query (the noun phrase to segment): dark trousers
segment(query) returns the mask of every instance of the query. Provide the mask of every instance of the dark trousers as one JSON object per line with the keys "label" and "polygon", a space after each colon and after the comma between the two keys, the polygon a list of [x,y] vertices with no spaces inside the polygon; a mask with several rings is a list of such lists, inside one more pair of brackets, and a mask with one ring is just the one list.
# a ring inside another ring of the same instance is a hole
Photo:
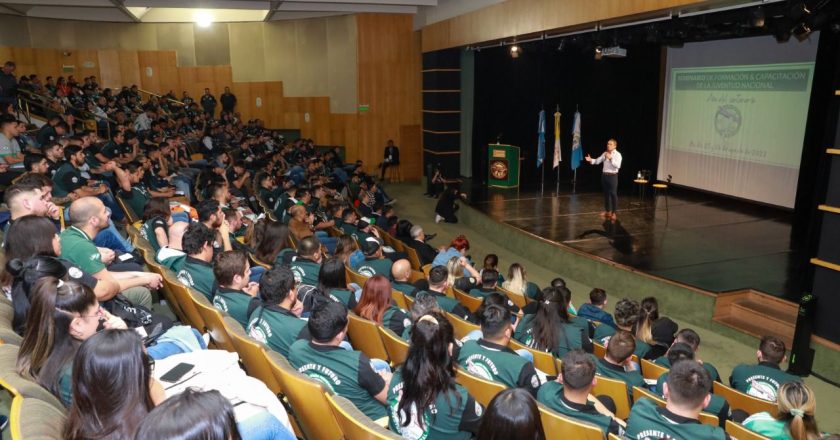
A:
{"label": "dark trousers", "polygon": [[613,213],[617,211],[617,189],[618,183],[617,174],[612,174],[602,173],[602,185],[604,193],[604,210],[607,212]]}

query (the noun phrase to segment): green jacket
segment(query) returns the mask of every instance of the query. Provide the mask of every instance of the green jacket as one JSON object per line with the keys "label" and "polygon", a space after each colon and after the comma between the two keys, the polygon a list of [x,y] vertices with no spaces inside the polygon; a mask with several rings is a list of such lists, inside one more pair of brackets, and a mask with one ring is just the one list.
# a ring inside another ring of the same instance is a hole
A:
{"label": "green jacket", "polygon": [[391,260],[384,258],[366,257],[364,261],[359,264],[355,269],[359,274],[369,277],[376,275],[380,275],[384,276],[390,280],[391,278],[391,268],[392,264]]}
{"label": "green jacket", "polygon": [[[722,397],[711,393],[710,401],[707,407],[702,410],[704,412],[715,415],[719,418],[721,426],[725,426],[725,421],[730,418],[731,412],[728,402]],[[664,398],[663,394],[664,384],[667,380],[669,374],[666,372],[661,375],[657,380],[656,391]]]}
{"label": "green jacket", "polygon": [[249,308],[251,301],[259,301],[244,291],[219,287],[213,299],[213,303],[215,307],[227,313],[241,324],[243,329],[248,328]]}
{"label": "green jacket", "polygon": [[670,412],[665,408],[658,407],[656,403],[649,399],[641,399],[632,406],[625,434],[627,438],[638,440],[656,440],[664,438],[678,440],[723,440],[729,438],[725,431],[719,427],[702,424],[697,420],[686,418]]}
{"label": "green jacket", "polygon": [[478,341],[472,340],[465,342],[461,348],[458,359],[459,364],[470,373],[484,379],[502,383],[509,387],[523,388],[535,397],[540,386],[540,380],[532,363],[526,360],[507,347],[498,345],[480,338]]}
{"label": "green jacket", "polygon": [[778,390],[781,385],[788,382],[797,381],[801,381],[800,377],[792,375],[781,370],[778,365],[768,362],[760,362],[759,364],[753,365],[742,364],[735,367],[729,380],[732,387],[739,391],[761,399],[775,402]]}
{"label": "green jacket", "polygon": [[139,231],[141,236],[147,240],[156,254],[159,251],[161,246],[158,242],[156,234],[156,230],[160,228],[167,234],[168,228],[165,220],[159,217],[155,217],[143,223]]}
{"label": "green jacket", "polygon": [[289,349],[293,343],[300,339],[310,340],[307,322],[301,319],[282,307],[274,305],[265,306],[259,305],[250,313],[248,325],[246,329],[251,337],[265,344],[285,357],[289,357]]}
{"label": "green jacket", "polygon": [[296,283],[301,284],[305,284],[313,286],[318,286],[318,280],[321,265],[309,259],[301,257],[295,257],[294,261],[289,266],[290,270],[294,273]]}
{"label": "green jacket", "polygon": [[639,371],[625,371],[623,367],[611,364],[604,359],[598,359],[596,362],[596,374],[608,378],[624,381],[627,387],[629,401],[632,401],[632,386],[646,387],[644,379]]}
{"label": "green jacket", "polygon": [[555,381],[551,381],[542,385],[537,395],[537,400],[556,412],[573,419],[589,423],[597,426],[605,433],[609,432],[620,436],[623,432],[623,428],[611,417],[600,414],[592,403],[582,404],[575,403],[567,400],[563,394],[563,385]]}
{"label": "green jacket", "polygon": [[204,295],[209,301],[213,301],[214,292],[217,286],[212,264],[195,258],[190,256],[187,256],[181,269],[177,274],[177,278],[185,285],[193,288]]}
{"label": "green jacket", "polygon": [[[581,329],[571,324],[560,324],[556,329],[556,335],[557,345],[550,352],[556,357],[561,358],[570,351],[576,349],[583,348],[584,338],[588,339]],[[517,326],[514,335],[514,339],[526,345],[530,346],[534,343],[533,332],[534,321],[535,315],[526,315]]]}

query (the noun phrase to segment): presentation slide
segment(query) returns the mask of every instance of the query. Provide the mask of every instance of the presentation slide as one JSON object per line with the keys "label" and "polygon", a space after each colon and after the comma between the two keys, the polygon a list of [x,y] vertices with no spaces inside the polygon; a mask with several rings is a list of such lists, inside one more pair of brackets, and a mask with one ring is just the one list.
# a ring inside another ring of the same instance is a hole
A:
{"label": "presentation slide", "polygon": [[687,44],[681,49],[669,49],[658,178],[663,180],[671,174],[674,183],[784,207],[793,208],[812,84],[816,43],[801,42],[778,43],[771,37],[754,38]]}

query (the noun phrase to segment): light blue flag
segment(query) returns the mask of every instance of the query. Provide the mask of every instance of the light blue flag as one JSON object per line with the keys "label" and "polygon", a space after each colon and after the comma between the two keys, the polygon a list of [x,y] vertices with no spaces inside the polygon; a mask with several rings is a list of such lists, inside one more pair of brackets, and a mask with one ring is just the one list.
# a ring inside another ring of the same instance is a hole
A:
{"label": "light blue flag", "polygon": [[571,163],[571,169],[576,171],[583,159],[583,155],[581,139],[581,116],[579,112],[575,112],[574,118]]}
{"label": "light blue flag", "polygon": [[545,111],[541,110],[539,114],[538,140],[537,163],[537,167],[542,166],[545,156]]}

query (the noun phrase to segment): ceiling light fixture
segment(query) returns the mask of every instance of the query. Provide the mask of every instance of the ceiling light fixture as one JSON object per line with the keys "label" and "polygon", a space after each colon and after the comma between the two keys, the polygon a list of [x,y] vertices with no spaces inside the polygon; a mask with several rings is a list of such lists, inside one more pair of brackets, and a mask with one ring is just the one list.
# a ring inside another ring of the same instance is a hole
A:
{"label": "ceiling light fixture", "polygon": [[515,44],[513,44],[510,49],[510,53],[512,58],[518,58],[520,55],[521,51],[519,46]]}
{"label": "ceiling light fixture", "polygon": [[212,16],[206,12],[202,11],[197,13],[195,18],[196,20],[196,24],[201,27],[205,28],[210,26],[213,22]]}

